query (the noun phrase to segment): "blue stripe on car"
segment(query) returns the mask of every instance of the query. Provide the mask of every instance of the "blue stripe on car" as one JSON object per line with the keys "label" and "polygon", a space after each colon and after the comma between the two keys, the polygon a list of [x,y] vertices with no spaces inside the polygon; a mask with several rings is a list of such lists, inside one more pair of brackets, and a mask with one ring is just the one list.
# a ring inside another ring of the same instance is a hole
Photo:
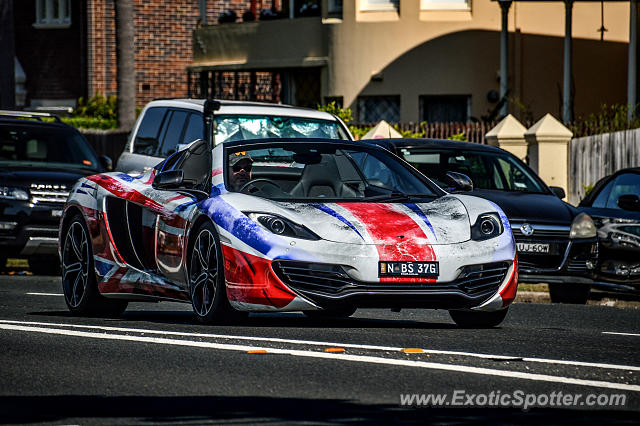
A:
{"label": "blue stripe on car", "polygon": [[437,235],[436,237],[435,231],[432,225],[424,213],[416,204],[412,203],[405,203],[404,205],[410,209],[424,221],[433,234],[436,241],[438,240]]}
{"label": "blue stripe on car", "polygon": [[339,220],[345,224],[360,236],[360,238],[364,241],[363,237],[353,224],[349,222],[346,218],[339,214],[338,212],[323,204],[315,203],[310,203],[309,205],[322,211],[326,213]]}

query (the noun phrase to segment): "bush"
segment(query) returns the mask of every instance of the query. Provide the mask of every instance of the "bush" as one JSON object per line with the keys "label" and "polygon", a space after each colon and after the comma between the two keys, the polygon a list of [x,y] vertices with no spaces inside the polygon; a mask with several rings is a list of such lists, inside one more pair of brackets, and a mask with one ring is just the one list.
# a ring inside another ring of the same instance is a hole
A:
{"label": "bush", "polygon": [[107,97],[99,93],[85,101],[85,98],[79,98],[77,107],[72,116],[73,117],[96,118],[107,120],[115,120],[117,123],[117,96],[114,95]]}
{"label": "bush", "polygon": [[636,128],[640,127],[640,120],[637,113],[640,109],[640,106],[637,106],[633,109],[636,111],[635,118],[629,122],[627,118],[629,110],[629,106],[620,104],[612,105],[603,104],[599,112],[591,114],[585,118],[580,117],[575,121],[571,127],[571,131],[574,133],[574,137],[577,137],[608,133]]}
{"label": "bush", "polygon": [[62,122],[63,122],[77,128],[90,129],[100,129],[104,130],[115,129],[117,128],[117,119],[105,119],[97,117],[61,117]]}
{"label": "bush", "polygon": [[349,124],[353,119],[352,114],[352,110],[349,108],[345,108],[338,106],[334,100],[331,103],[323,105],[318,104],[317,109],[321,111],[327,112],[336,116],[340,118],[345,124]]}

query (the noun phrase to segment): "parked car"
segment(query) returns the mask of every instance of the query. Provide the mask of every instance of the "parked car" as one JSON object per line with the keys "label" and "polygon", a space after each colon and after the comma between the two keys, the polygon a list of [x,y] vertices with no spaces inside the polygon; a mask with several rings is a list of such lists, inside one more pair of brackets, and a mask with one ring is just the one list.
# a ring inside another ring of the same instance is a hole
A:
{"label": "parked car", "polygon": [[627,168],[619,171],[600,180],[589,194],[582,201],[578,207],[593,218],[596,224],[599,241],[599,258],[596,270],[595,287],[602,290],[617,291],[640,295],[640,168]]}
{"label": "parked car", "polygon": [[[0,111],[0,266],[5,268],[7,257],[28,258],[30,270],[37,274],[58,274],[60,262],[57,255],[58,227],[64,204],[71,188],[77,179],[84,176],[101,172],[110,167],[111,160],[105,157],[98,157],[86,140],[76,129],[60,122],[59,118],[50,114],[13,111]],[[53,122],[42,121],[47,118]]]}
{"label": "parked car", "polygon": [[[374,145],[349,141],[299,138],[221,142],[212,150],[208,142],[199,139],[141,176],[111,173],[86,177],[77,183],[64,209],[60,242],[64,296],[73,314],[120,313],[129,300],[170,300],[191,302],[196,318],[203,322],[226,320],[240,311],[302,311],[311,316],[349,316],[359,307],[415,307],[449,309],[454,322],[466,327],[492,327],[502,322],[515,295],[517,279],[515,244],[505,215],[496,204],[468,195],[450,195],[395,156]],[[381,169],[390,180],[382,182],[377,177]]]}
{"label": "parked car", "polygon": [[518,248],[520,282],[548,283],[552,301],[563,303],[586,303],[592,283],[598,248],[594,222],[587,214],[581,213],[573,206],[561,200],[565,195],[563,188],[548,187],[528,166],[513,155],[497,147],[472,143],[432,139],[389,139],[375,141],[395,153],[440,185],[457,193],[460,187],[452,186],[452,178],[447,172],[461,173],[471,178],[472,185],[465,189],[468,193],[492,201],[501,207],[508,217]]}
{"label": "parked car", "polygon": [[[353,140],[349,130],[340,119],[329,113],[309,109],[277,104],[219,100],[212,128],[213,146],[223,142],[267,138],[323,138]],[[125,149],[117,161],[116,170],[128,172],[149,170],[165,158],[196,139],[209,139],[205,134],[203,120],[205,99],[172,99],[153,101],[147,104],[137,120]]]}

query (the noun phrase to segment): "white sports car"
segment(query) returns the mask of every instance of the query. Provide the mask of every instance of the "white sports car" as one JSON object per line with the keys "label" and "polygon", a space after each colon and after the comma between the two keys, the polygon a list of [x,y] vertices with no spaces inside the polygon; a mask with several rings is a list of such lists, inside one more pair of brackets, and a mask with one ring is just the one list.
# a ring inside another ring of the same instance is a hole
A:
{"label": "white sports car", "polygon": [[[107,173],[79,179],[66,204],[60,226],[60,251],[64,292],[67,305],[75,315],[116,315],[122,313],[128,301],[167,300],[191,302],[198,321],[211,322],[237,317],[240,312],[279,311],[301,311],[310,316],[350,316],[358,307],[448,309],[457,325],[491,327],[501,323],[517,291],[517,261],[515,245],[508,220],[498,206],[481,198],[447,193],[398,157],[383,149],[366,143],[334,140],[282,139],[227,142],[210,149],[206,141],[198,140],[143,174]],[[464,175],[450,175],[461,186],[471,184]]]}

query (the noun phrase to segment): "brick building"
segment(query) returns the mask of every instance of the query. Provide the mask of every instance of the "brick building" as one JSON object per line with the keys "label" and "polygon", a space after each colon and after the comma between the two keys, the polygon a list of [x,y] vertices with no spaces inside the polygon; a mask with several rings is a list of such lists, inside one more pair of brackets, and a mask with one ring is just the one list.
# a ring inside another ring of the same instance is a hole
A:
{"label": "brick building", "polygon": [[[74,106],[78,98],[91,96],[97,93],[108,95],[117,94],[116,0],[25,0],[14,2],[15,52],[26,76],[27,101],[25,107],[50,106]],[[221,13],[233,10],[239,22],[246,10],[252,10],[256,17],[262,9],[280,8],[282,0],[134,0],[135,61],[137,93],[136,99],[139,107],[152,99],[163,97],[183,97],[188,95],[188,75],[185,69],[193,60],[192,32],[203,23],[217,24]]]}

